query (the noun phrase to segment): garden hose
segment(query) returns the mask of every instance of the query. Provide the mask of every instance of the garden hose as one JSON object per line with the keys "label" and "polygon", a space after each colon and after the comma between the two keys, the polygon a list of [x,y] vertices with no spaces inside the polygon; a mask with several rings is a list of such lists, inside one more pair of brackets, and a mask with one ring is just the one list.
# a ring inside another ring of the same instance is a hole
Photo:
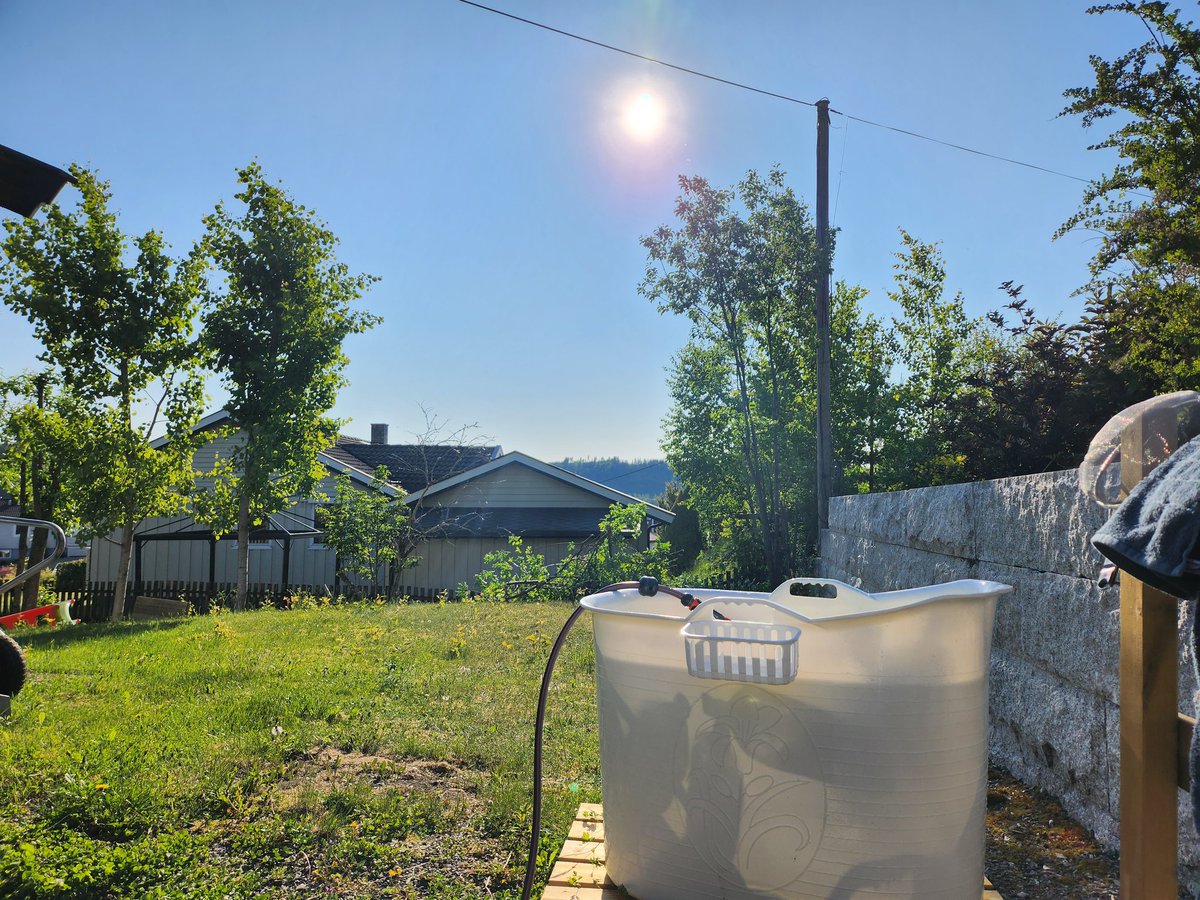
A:
{"label": "garden hose", "polygon": [[[537,869],[537,858],[540,842],[542,799],[543,731],[548,696],[554,665],[568,634],[585,608],[581,605],[577,605],[563,626],[552,648],[543,674],[537,710],[535,729],[532,812],[530,844],[522,892],[522,900],[530,900]],[[630,581],[610,584],[598,590],[596,594],[636,587],[642,596],[653,596],[660,592],[676,597],[685,607],[692,608],[698,603],[691,594],[660,585],[655,578],[646,576],[637,581]]]}

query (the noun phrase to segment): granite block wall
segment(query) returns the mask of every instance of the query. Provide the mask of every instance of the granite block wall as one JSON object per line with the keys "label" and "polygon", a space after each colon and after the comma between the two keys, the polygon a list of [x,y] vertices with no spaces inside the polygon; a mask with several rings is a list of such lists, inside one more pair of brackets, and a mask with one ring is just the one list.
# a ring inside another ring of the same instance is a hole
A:
{"label": "granite block wall", "polygon": [[[962,578],[980,578],[1012,584],[1016,590],[1001,599],[996,618],[990,680],[991,719],[989,740],[992,759],[1022,780],[1052,794],[1109,849],[1117,850],[1119,821],[1118,587],[1099,588],[1097,581],[1101,558],[1089,541],[1108,513],[1082,496],[1073,470],[983,482],[831,499],[828,530],[822,532],[820,574],[872,591],[900,589]],[[1181,880],[1194,890],[1200,886],[1200,845],[1181,791],[1179,814]],[[1180,640],[1180,709],[1195,716],[1193,663],[1187,642]]]}

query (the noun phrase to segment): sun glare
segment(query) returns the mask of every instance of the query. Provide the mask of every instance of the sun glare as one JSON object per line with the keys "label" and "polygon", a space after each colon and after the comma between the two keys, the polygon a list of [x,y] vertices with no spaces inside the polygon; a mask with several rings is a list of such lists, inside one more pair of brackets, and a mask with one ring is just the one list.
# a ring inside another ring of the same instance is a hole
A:
{"label": "sun glare", "polygon": [[625,128],[631,136],[639,140],[647,141],[657,136],[662,129],[664,121],[663,109],[659,101],[649,93],[643,92],[627,105],[623,119]]}

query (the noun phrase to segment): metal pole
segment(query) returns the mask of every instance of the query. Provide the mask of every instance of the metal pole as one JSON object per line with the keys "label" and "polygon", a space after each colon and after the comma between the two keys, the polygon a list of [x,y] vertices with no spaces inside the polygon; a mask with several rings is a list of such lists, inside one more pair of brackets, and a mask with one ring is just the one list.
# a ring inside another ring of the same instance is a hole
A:
{"label": "metal pole", "polygon": [[816,367],[817,396],[816,449],[816,486],[818,530],[828,528],[828,504],[832,489],[831,395],[830,296],[831,261],[829,248],[829,100],[823,99],[817,102],[817,207],[816,212],[817,236],[821,266],[815,314],[818,343]]}

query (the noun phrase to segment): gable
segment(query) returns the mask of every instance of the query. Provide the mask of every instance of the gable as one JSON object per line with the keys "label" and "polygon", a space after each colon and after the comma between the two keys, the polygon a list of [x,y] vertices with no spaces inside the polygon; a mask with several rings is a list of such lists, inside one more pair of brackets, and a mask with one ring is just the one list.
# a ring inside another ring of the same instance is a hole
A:
{"label": "gable", "polygon": [[440,506],[473,508],[489,506],[528,508],[594,508],[607,509],[613,501],[588,490],[578,487],[519,463],[514,462],[440,492],[423,502]]}

